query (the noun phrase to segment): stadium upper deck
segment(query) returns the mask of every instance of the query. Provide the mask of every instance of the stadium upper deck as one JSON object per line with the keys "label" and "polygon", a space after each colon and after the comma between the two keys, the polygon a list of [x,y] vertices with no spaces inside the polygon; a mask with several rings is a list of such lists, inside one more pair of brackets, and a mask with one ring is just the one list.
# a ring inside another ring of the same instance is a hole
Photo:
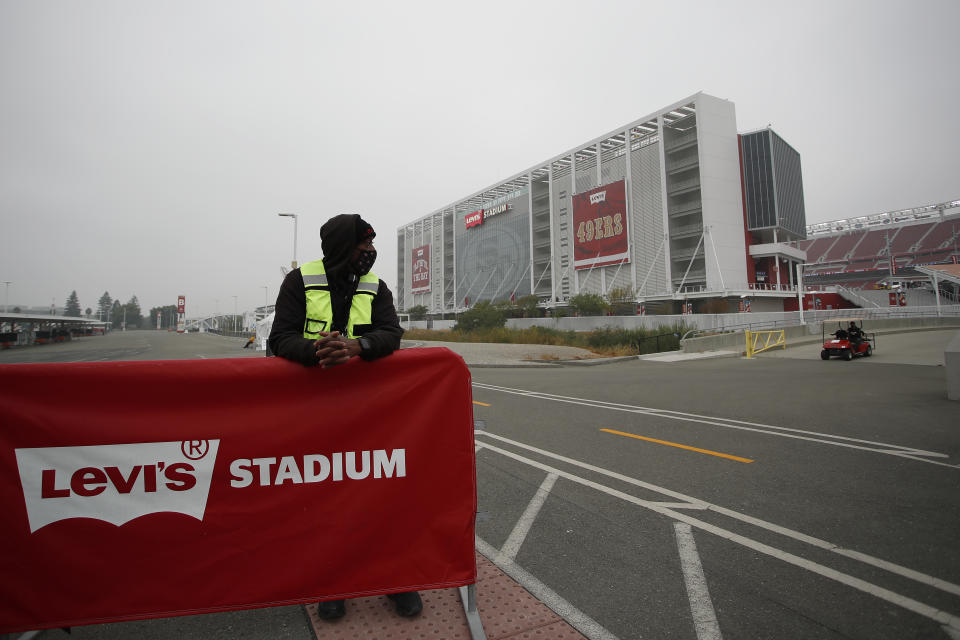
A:
{"label": "stadium upper deck", "polygon": [[956,263],[960,260],[960,200],[854,218],[807,225],[807,239],[798,241],[793,244],[807,254],[806,275],[822,280],[837,279],[849,283],[851,277],[858,277],[866,282],[887,278],[894,275],[903,277],[920,276],[912,267],[931,264]]}

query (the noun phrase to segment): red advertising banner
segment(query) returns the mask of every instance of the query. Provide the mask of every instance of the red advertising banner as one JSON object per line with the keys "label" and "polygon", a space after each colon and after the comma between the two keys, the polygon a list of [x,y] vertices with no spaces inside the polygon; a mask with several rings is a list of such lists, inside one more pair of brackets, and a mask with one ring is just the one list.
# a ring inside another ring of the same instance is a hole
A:
{"label": "red advertising banner", "polygon": [[414,248],[412,252],[412,288],[411,292],[415,294],[429,292],[430,290],[430,245]]}
{"label": "red advertising banner", "polygon": [[[470,374],[461,358],[444,348],[404,350],[372,363],[357,358],[334,369],[309,368],[278,358],[136,362],[0,365],[0,531],[5,546],[0,561],[0,633],[105,622],[260,607],[405,591],[460,586],[475,582],[474,527],[476,492]],[[237,393],[255,384],[251,394]]]}
{"label": "red advertising banner", "polygon": [[626,211],[625,182],[622,180],[573,196],[574,269],[583,269],[629,262],[628,232]]}
{"label": "red advertising banner", "polygon": [[185,296],[179,296],[177,303],[177,314],[181,314],[185,313]]}

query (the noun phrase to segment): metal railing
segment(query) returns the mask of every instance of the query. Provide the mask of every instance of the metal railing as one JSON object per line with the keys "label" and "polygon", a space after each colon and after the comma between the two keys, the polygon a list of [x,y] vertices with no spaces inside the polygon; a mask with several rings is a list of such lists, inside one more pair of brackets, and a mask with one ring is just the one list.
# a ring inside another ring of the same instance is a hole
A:
{"label": "metal railing", "polygon": [[[803,325],[809,325],[840,318],[855,318],[865,320],[949,317],[960,319],[960,305],[940,306],[940,313],[937,312],[937,307],[899,307],[862,309],[804,310],[803,315]],[[693,328],[684,335],[682,339],[750,331],[773,330],[801,326],[799,312],[783,312],[783,317],[774,319],[768,318],[727,323],[714,327]],[[677,316],[687,323],[696,322],[697,314],[690,316]],[[751,314],[725,314],[744,316]]]}

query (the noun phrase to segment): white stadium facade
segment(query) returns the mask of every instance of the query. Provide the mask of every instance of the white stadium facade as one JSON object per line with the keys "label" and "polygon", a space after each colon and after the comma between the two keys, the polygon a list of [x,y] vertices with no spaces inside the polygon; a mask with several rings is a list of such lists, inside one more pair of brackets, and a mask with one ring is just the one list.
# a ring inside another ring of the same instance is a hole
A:
{"label": "white stadium facade", "polygon": [[661,314],[738,311],[750,299],[753,311],[782,311],[796,308],[796,272],[806,261],[807,232],[799,154],[770,128],[741,134],[737,130],[734,103],[699,92],[399,227],[397,305],[401,313],[421,304],[431,315],[460,312],[480,301],[505,301],[535,294],[545,309],[564,307],[572,296],[586,293],[637,301],[638,312]]}

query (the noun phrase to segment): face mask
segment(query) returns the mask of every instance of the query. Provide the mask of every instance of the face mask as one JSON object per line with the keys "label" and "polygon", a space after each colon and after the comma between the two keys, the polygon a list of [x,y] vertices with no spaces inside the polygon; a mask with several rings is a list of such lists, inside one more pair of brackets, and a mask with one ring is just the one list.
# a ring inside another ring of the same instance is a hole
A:
{"label": "face mask", "polygon": [[377,250],[364,250],[359,252],[359,255],[352,265],[354,270],[358,275],[362,276],[368,273],[371,269],[376,260],[377,254]]}

